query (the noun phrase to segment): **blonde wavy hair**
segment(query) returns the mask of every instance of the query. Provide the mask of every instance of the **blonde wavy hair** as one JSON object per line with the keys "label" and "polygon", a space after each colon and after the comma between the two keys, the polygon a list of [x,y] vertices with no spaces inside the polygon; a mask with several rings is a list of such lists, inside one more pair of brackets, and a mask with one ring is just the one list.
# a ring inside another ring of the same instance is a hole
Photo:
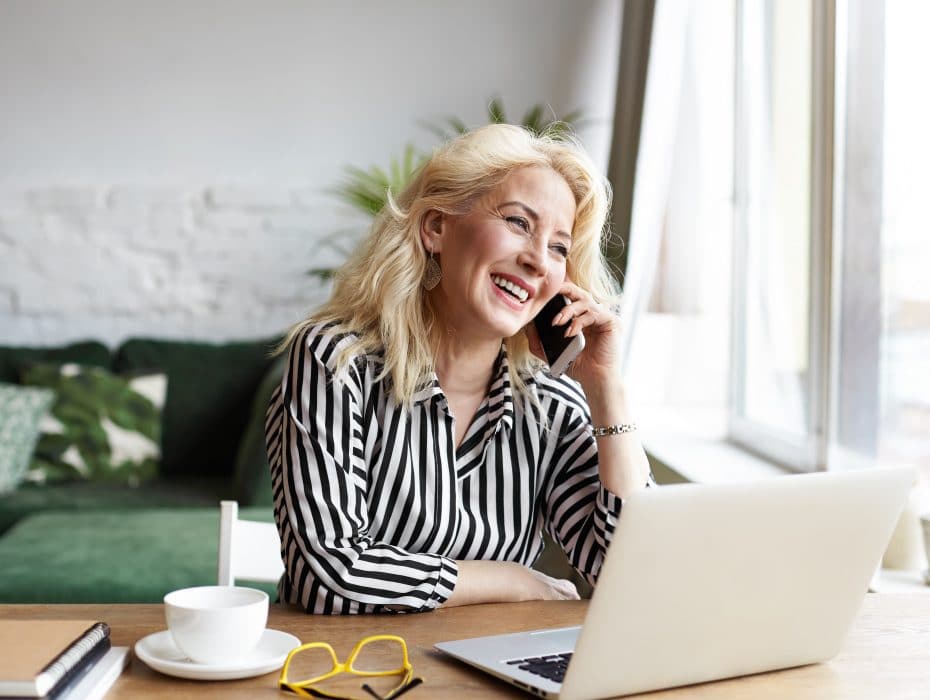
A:
{"label": "blonde wavy hair", "polygon": [[[388,192],[388,202],[377,216],[369,233],[349,260],[335,273],[333,294],[327,303],[291,329],[280,348],[288,347],[305,328],[318,323],[334,323],[338,331],[355,335],[336,356],[337,371],[346,371],[352,355],[383,353],[384,363],[380,378],[390,377],[394,399],[401,405],[411,405],[414,394],[431,379],[438,340],[438,319],[421,282],[429,259],[420,237],[421,222],[431,209],[450,215],[466,215],[477,200],[500,184],[512,170],[528,167],[549,167],[562,176],[575,196],[576,210],[567,273],[573,282],[590,292],[601,303],[615,305],[620,293],[603,253],[611,195],[609,185],[574,137],[536,135],[518,126],[495,124],[473,130],[440,146],[396,199]],[[505,340],[514,390],[525,391],[524,377],[536,371],[541,363],[531,352],[523,330]]]}

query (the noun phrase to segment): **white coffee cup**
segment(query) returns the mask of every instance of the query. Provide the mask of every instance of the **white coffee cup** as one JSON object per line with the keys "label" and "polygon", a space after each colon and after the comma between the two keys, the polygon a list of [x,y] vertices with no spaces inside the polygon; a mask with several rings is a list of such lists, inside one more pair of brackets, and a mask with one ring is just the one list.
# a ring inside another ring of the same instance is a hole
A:
{"label": "white coffee cup", "polygon": [[166,622],[177,647],[196,663],[231,665],[247,656],[257,645],[266,627],[269,603],[269,596],[263,591],[251,588],[232,586],[202,586],[173,591],[164,596],[164,605]]}

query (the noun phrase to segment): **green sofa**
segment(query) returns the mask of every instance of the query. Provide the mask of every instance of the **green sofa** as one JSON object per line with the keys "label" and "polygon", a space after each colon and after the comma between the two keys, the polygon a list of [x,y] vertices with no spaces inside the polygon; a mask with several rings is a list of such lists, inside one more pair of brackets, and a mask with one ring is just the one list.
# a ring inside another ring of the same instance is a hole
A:
{"label": "green sofa", "polygon": [[0,602],[159,602],[166,591],[185,586],[215,583],[216,550],[220,499],[231,498],[243,505],[242,517],[270,521],[272,496],[263,437],[264,409],[282,371],[282,359],[270,355],[278,339],[217,344],[136,338],[128,340],[112,352],[101,343],[91,341],[50,348],[0,347],[0,382],[17,383],[23,366],[31,362],[74,363],[103,367],[116,372],[159,370],[167,374],[168,386],[162,420],[162,456],[158,476],[137,486],[87,481],[45,485],[23,485],[11,493],[0,494]]}
{"label": "green sofa", "polygon": [[[78,482],[41,486],[26,485],[0,497],[0,603],[72,603],[161,602],[165,593],[181,587],[215,584],[220,499],[237,499],[242,519],[273,521],[271,483],[264,444],[264,414],[273,390],[283,374],[283,358],[269,355],[278,340],[213,344],[131,338],[112,353],[101,343],[85,342],[54,348],[0,347],[0,382],[16,383],[24,362],[85,363],[121,372],[158,369],[168,375],[168,389],[162,423],[163,456],[159,476],[135,488],[102,482]],[[583,596],[590,595],[591,589],[570,567],[564,555],[547,540],[547,548],[534,567],[551,575],[573,579]],[[274,600],[274,585],[245,582],[268,591]]]}

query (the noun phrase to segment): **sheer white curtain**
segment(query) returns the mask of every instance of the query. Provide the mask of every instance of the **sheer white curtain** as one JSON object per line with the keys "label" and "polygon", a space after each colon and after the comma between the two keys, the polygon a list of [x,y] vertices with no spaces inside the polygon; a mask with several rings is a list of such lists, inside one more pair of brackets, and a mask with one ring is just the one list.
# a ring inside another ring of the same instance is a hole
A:
{"label": "sheer white curtain", "polygon": [[656,0],[636,167],[622,309],[621,314],[624,320],[623,365],[625,370],[629,360],[631,341],[638,319],[646,308],[656,273],[669,194],[679,116],[679,108],[686,51],[686,36],[693,0]]}

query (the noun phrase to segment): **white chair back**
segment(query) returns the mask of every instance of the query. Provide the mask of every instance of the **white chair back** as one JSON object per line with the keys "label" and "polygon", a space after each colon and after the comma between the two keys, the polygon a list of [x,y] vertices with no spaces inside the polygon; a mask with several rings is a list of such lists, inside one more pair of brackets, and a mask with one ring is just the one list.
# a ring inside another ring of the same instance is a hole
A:
{"label": "white chair back", "polygon": [[234,585],[237,579],[262,582],[277,582],[284,571],[280,553],[280,540],[275,523],[240,520],[238,516],[238,503],[234,501],[221,501],[218,554],[218,585]]}

